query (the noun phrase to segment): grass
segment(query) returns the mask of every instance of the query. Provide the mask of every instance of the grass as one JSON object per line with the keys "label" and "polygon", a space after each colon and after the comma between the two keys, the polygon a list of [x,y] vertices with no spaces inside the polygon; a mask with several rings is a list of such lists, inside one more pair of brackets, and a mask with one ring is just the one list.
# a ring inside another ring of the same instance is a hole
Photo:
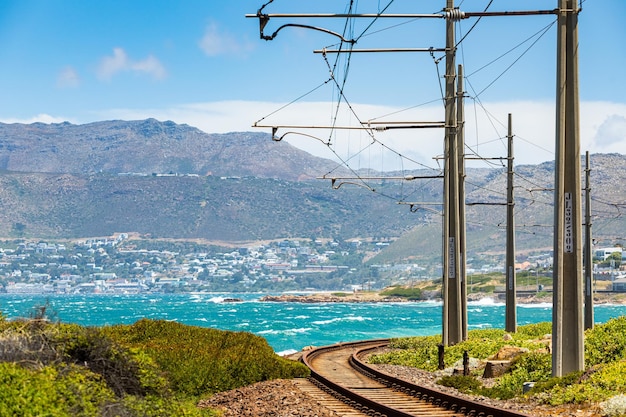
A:
{"label": "grass", "polygon": [[[471,357],[483,360],[490,358],[506,345],[526,348],[527,352],[515,358],[507,372],[490,384],[483,384],[481,368],[467,376],[453,376],[441,378],[439,384],[454,387],[464,392],[501,399],[519,398],[529,401],[556,406],[566,404],[600,404],[601,408],[608,410],[604,415],[611,416],[626,415],[626,381],[623,377],[626,373],[626,317],[618,317],[587,331],[585,337],[585,352],[586,368],[584,372],[575,372],[560,378],[551,377],[551,355],[543,335],[551,333],[551,323],[543,323],[521,326],[517,332],[506,337],[504,330],[474,330],[469,332],[467,341],[445,348],[445,363],[448,368],[463,357],[463,352],[467,351]],[[437,351],[441,336],[395,339],[392,343],[393,351],[371,357],[369,362],[411,366],[430,371],[436,371],[438,363]],[[534,387],[526,393],[522,392],[524,382],[535,382]]]}

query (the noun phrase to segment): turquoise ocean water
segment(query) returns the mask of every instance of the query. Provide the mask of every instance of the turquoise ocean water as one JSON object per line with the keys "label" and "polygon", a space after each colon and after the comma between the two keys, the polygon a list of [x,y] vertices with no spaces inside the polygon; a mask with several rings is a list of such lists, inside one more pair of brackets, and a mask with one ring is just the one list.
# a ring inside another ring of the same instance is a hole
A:
{"label": "turquoise ocean water", "polygon": [[[316,304],[259,302],[260,294],[203,294],[80,295],[0,295],[0,310],[6,318],[28,317],[35,307],[48,303],[54,319],[62,322],[93,326],[120,324],[131,324],[142,318],[171,320],[190,325],[237,331],[247,331],[264,337],[276,352],[284,353],[312,345],[319,346],[348,341],[392,337],[432,335],[441,333],[441,303],[427,302],[403,303],[327,303]],[[469,329],[486,328],[503,328],[505,309],[503,304],[487,300],[469,303],[468,310]],[[518,325],[551,321],[551,305],[547,304],[518,305]],[[595,323],[603,323],[611,318],[626,314],[626,305],[600,305],[595,307]],[[243,302],[225,303],[223,298],[242,298]]]}

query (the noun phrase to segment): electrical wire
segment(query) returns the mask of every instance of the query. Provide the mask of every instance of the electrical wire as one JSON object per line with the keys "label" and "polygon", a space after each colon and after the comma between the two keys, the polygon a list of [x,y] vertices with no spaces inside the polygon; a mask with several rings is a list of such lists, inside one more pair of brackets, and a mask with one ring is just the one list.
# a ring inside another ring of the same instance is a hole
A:
{"label": "electrical wire", "polygon": [[[466,38],[473,30],[481,20],[482,16],[476,20],[472,26],[459,41],[455,44],[455,49],[459,47],[459,45],[463,43],[463,42]],[[490,0],[489,2],[483,11],[486,12],[490,7],[494,0]]]}
{"label": "electrical wire", "polygon": [[394,0],[390,0],[388,4],[384,7],[382,11],[379,10],[378,14],[377,12],[377,17],[372,20],[369,24],[362,32],[359,36],[357,36],[355,40],[358,42],[359,39],[363,37],[372,26],[378,19],[394,2]]}
{"label": "electrical wire", "polygon": [[[516,59],[502,72],[496,77],[486,86],[478,93],[474,97],[478,97],[481,95],[487,90],[517,63],[525,55],[526,55],[531,48],[556,24],[556,20],[552,22],[539,32],[540,34],[534,42],[532,42],[530,46],[524,50],[522,54]],[[472,78],[470,77],[492,64],[528,41],[531,37],[522,43],[518,45],[499,57],[482,67],[467,76],[467,78]]]}
{"label": "electrical wire", "polygon": [[316,87],[301,95],[295,99],[288,103],[283,105],[256,121],[253,126],[259,125],[258,124],[267,118],[279,112],[289,106],[299,101],[303,98],[311,94],[325,85],[332,81],[332,78],[330,78],[325,81]]}
{"label": "electrical wire", "polygon": [[[329,62],[325,52],[323,56],[330,73],[330,78],[315,88],[297,98],[257,121],[256,124],[308,95],[332,81],[333,88],[336,88],[337,99],[332,118],[332,126],[336,126],[341,105],[347,106],[350,114],[362,125],[361,120],[345,95],[345,88],[348,81],[353,46],[355,42],[346,42],[342,40],[339,45],[340,51],[347,47],[341,80],[336,76],[342,54],[338,54],[333,64]],[[425,169],[438,170],[405,156],[388,146],[377,138],[374,131],[370,129],[366,130],[368,137],[371,139],[367,145],[347,158],[342,158],[331,145],[331,138],[337,132],[332,128],[328,139],[325,143],[341,163],[326,174],[327,176],[342,166],[350,170],[364,187],[385,197],[392,198],[392,196],[378,190],[366,182],[351,165],[351,161],[357,158],[376,144],[382,148],[397,155],[400,159],[401,171],[404,172],[404,160],[409,161]],[[475,112],[477,108],[482,108],[491,123],[494,130],[498,130],[495,125],[494,118],[480,101],[480,96],[517,63],[545,34],[554,25],[554,22],[504,54],[468,75],[466,79],[478,73],[510,53],[536,36],[538,38],[498,76],[477,93],[469,80],[468,83],[474,92],[473,96]],[[380,10],[380,3],[378,16],[374,18],[358,36],[353,36],[354,28],[352,19],[347,18],[344,26],[342,38],[357,40],[410,22],[404,22],[400,24],[374,32],[369,32],[374,24],[395,1],[390,0],[382,10]],[[443,57],[437,59],[431,51],[439,83],[441,98],[433,101],[445,101],[439,65]],[[455,48],[460,47],[481,20],[480,17],[456,44]],[[496,195],[505,196],[505,193],[466,181],[470,186],[487,191]],[[476,143],[476,150],[469,146],[465,145],[468,153],[481,158],[477,150],[480,144]],[[370,120],[375,120],[421,106],[417,105],[385,115]],[[347,9],[349,15],[355,6],[355,1],[351,0]],[[405,197],[404,180],[400,188],[400,196]],[[485,163],[495,166],[488,158],[482,158]],[[490,0],[485,9],[488,10],[494,0]],[[537,201],[533,196],[530,205]],[[274,1],[270,0],[260,10]],[[497,140],[502,142],[503,138],[501,135]],[[411,193],[418,193],[417,189]]]}

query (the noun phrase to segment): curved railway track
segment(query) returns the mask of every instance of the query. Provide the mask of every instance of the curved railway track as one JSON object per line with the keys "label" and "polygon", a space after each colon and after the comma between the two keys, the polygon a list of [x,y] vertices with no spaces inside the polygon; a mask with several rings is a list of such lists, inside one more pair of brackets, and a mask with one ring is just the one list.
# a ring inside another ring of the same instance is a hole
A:
{"label": "curved railway track", "polygon": [[418,416],[441,417],[455,416],[496,417],[528,417],[527,415],[456,397],[399,379],[368,366],[361,358],[369,352],[388,345],[389,339],[381,339],[368,341],[345,343],[313,349],[302,356],[302,360],[311,370],[311,380],[324,391],[329,393],[354,409],[356,414],[344,413],[344,415],[360,415],[385,417],[413,417]]}

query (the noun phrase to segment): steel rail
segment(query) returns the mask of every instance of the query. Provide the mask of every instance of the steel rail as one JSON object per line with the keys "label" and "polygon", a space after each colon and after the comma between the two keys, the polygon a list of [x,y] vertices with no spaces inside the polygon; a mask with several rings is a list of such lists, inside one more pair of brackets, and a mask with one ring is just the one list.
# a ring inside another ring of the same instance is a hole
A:
{"label": "steel rail", "polygon": [[352,355],[350,361],[356,369],[390,387],[404,392],[419,398],[427,400],[445,408],[454,409],[469,415],[500,417],[529,417],[525,414],[520,413],[491,406],[478,402],[450,395],[440,391],[418,385],[378,370],[364,363],[361,359],[365,354],[377,348],[368,347],[360,350]]}
{"label": "steel rail", "polygon": [[392,391],[396,391],[415,398],[416,405],[421,403],[440,408],[442,413],[446,411],[470,416],[483,417],[529,417],[528,415],[487,405],[479,402],[453,396],[434,389],[421,386],[393,376],[367,365],[362,359],[366,354],[389,345],[389,339],[376,339],[372,340],[344,343],[317,348],[304,353],[301,360],[311,371],[311,378],[316,384],[342,401],[358,410],[370,415],[392,417],[414,417],[418,415],[434,415],[432,410],[417,414],[412,413],[378,402],[374,399],[365,397],[349,387],[341,385],[341,381],[335,382],[317,370],[312,362],[317,357],[340,350],[350,350],[354,351],[349,357],[348,361],[350,366],[364,376],[386,387]]}

